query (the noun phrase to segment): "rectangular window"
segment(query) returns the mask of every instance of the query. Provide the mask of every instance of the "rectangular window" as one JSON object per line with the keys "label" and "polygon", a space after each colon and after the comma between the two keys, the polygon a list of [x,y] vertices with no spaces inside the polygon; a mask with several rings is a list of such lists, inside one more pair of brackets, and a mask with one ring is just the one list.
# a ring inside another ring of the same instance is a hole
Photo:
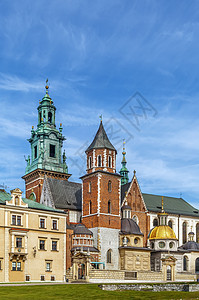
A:
{"label": "rectangular window", "polygon": [[45,250],[45,240],[40,240],[39,243],[39,249],[41,250]]}
{"label": "rectangular window", "polygon": [[50,157],[56,158],[55,157],[55,145],[50,144]]}
{"label": "rectangular window", "polygon": [[55,281],[55,276],[51,276],[51,281]]}
{"label": "rectangular window", "polygon": [[35,146],[34,149],[34,159],[38,158],[37,157],[37,146]]}
{"label": "rectangular window", "polygon": [[53,220],[52,223],[52,227],[55,231],[56,230],[58,229],[57,224],[57,220]]}
{"label": "rectangular window", "polygon": [[12,262],[12,271],[16,271],[16,262]]}
{"label": "rectangular window", "polygon": [[20,226],[21,226],[21,216],[17,216],[17,225]]}
{"label": "rectangular window", "polygon": [[45,228],[45,219],[40,218],[40,228]]}
{"label": "rectangular window", "polygon": [[52,251],[57,251],[57,241],[52,241]]}
{"label": "rectangular window", "polygon": [[17,262],[17,271],[21,271],[21,262]]}
{"label": "rectangular window", "polygon": [[22,238],[16,238],[16,247],[18,248],[22,248]]}
{"label": "rectangular window", "polygon": [[0,259],[0,270],[2,270],[2,261]]}
{"label": "rectangular window", "polygon": [[16,215],[12,215],[12,225],[16,225]]}
{"label": "rectangular window", "polygon": [[45,276],[43,275],[41,275],[40,279],[41,277],[41,281],[45,281]]}
{"label": "rectangular window", "polygon": [[48,261],[46,264],[46,270],[47,272],[51,271],[51,265]]}
{"label": "rectangular window", "polygon": [[26,275],[25,279],[26,281],[30,281],[30,275]]}

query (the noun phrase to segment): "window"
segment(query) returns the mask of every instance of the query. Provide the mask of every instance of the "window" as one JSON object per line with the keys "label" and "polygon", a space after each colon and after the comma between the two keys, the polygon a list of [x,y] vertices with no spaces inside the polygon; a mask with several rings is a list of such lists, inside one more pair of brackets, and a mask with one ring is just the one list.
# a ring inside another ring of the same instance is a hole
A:
{"label": "window", "polygon": [[112,188],[112,185],[110,180],[109,179],[108,186],[108,192],[111,192]]}
{"label": "window", "polygon": [[21,216],[17,216],[17,225],[20,226],[21,226]]}
{"label": "window", "polygon": [[52,241],[52,251],[57,251],[57,241]]}
{"label": "window", "polygon": [[158,226],[158,219],[156,217],[153,221],[153,225],[154,227]]}
{"label": "window", "polygon": [[52,263],[48,262],[46,264],[46,271],[49,272],[51,271],[51,264]]}
{"label": "window", "polygon": [[52,113],[50,111],[48,114],[48,122],[51,123],[52,123]]}
{"label": "window", "polygon": [[17,237],[16,240],[16,248],[22,248],[22,238]]}
{"label": "window", "polygon": [[26,281],[30,281],[30,275],[26,275],[25,280]]}
{"label": "window", "polygon": [[112,250],[110,248],[107,252],[107,263],[111,263],[111,254]]}
{"label": "window", "polygon": [[183,243],[184,245],[187,241],[187,223],[185,222],[183,222],[182,227],[183,239]]}
{"label": "window", "polygon": [[172,220],[170,220],[168,221],[168,225],[171,229],[173,225],[172,223]]}
{"label": "window", "polygon": [[16,215],[12,215],[12,225],[16,225]]}
{"label": "window", "polygon": [[197,258],[195,262],[195,272],[198,273],[199,273],[199,258]]}
{"label": "window", "polygon": [[39,116],[39,122],[40,124],[42,120],[42,116],[40,111]]}
{"label": "window", "polygon": [[55,276],[51,276],[51,281],[55,281]]}
{"label": "window", "polygon": [[50,157],[55,158],[55,145],[50,144]]}
{"label": "window", "polygon": [[134,244],[138,244],[139,240],[140,239],[136,238],[134,240]]}
{"label": "window", "polygon": [[92,159],[90,155],[89,160],[89,170],[92,166]]}
{"label": "window", "polygon": [[108,158],[108,167],[111,168],[112,168],[112,159],[110,155]]}
{"label": "window", "polygon": [[165,247],[165,243],[163,242],[159,242],[159,246],[160,248],[164,248]]}
{"label": "window", "polygon": [[111,213],[111,201],[109,199],[108,204],[108,213]]}
{"label": "window", "polygon": [[41,218],[40,219],[40,228],[45,228],[45,219]]}
{"label": "window", "polygon": [[12,271],[16,271],[16,262],[12,262]]}
{"label": "window", "polygon": [[34,159],[38,158],[37,157],[37,146],[35,146],[34,149]]}
{"label": "window", "polygon": [[29,197],[30,200],[36,201],[36,196],[34,192],[32,192]]}
{"label": "window", "polygon": [[[135,223],[138,224],[138,218],[135,214],[133,217],[134,218],[132,218]],[[130,210],[129,211],[130,213]]]}
{"label": "window", "polygon": [[19,197],[17,195],[15,198],[15,205],[19,205]]}
{"label": "window", "polygon": [[91,182],[89,182],[89,193],[91,193]]}
{"label": "window", "polygon": [[101,167],[101,155],[98,155],[98,167]]}
{"label": "window", "polygon": [[41,250],[45,250],[45,240],[40,240],[39,243],[39,249]]}
{"label": "window", "polygon": [[173,243],[175,242],[170,242],[169,244],[169,248],[173,248],[175,244]]}
{"label": "window", "polygon": [[52,226],[53,230],[57,230],[58,228],[57,224],[57,220],[53,220],[52,222]]}
{"label": "window", "polygon": [[45,276],[43,275],[41,275],[40,279],[42,280],[40,281],[45,281]]}
{"label": "window", "polygon": [[17,262],[17,271],[21,271],[21,262]]}
{"label": "window", "polygon": [[187,269],[188,265],[188,260],[186,256],[184,256],[183,259],[183,271],[187,271],[188,267]]}
{"label": "window", "polygon": [[89,204],[89,214],[92,214],[92,201],[90,201]]}

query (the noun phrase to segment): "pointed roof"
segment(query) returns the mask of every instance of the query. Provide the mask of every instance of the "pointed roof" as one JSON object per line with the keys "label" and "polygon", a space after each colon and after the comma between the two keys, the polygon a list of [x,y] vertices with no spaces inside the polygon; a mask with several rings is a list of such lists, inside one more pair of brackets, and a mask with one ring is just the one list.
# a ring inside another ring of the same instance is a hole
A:
{"label": "pointed roof", "polygon": [[112,150],[116,150],[109,140],[102,123],[102,121],[101,120],[99,128],[97,132],[93,141],[87,149],[86,152],[88,152],[90,150],[95,149],[106,148]]}

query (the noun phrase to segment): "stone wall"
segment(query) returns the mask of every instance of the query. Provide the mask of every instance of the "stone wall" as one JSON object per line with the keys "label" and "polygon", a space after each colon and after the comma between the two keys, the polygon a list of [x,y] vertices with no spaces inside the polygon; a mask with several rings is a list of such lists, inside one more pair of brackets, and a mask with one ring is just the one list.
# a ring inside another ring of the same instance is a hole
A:
{"label": "stone wall", "polygon": [[159,281],[163,281],[163,274],[162,272],[158,272],[148,271],[149,272],[143,271],[139,271],[137,274],[137,279],[139,280],[148,281],[152,281],[156,282]]}
{"label": "stone wall", "polygon": [[124,280],[125,278],[125,273],[124,271],[116,270],[90,270],[89,274],[89,278],[92,279],[109,279]]}

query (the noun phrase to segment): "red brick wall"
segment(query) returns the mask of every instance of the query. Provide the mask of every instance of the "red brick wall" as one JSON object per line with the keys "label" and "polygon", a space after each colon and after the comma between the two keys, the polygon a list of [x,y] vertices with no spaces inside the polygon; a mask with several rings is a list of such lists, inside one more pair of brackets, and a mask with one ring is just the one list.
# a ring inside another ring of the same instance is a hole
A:
{"label": "red brick wall", "polygon": [[[96,172],[98,170],[104,170],[102,169],[107,168],[107,172],[114,173],[115,173],[114,163],[115,159],[116,152],[115,151],[106,149],[106,166],[105,164],[104,153],[104,149],[95,149],[95,160],[94,163],[95,167],[94,167]],[[90,150],[87,154],[87,173],[89,173],[93,172],[93,166],[90,170],[89,167],[89,157],[91,157],[92,161],[92,167],[93,165],[93,152],[94,150]],[[108,165],[108,157],[111,156],[112,162],[112,168],[109,168]],[[98,165],[98,155],[101,155],[101,167],[97,167]]]}

